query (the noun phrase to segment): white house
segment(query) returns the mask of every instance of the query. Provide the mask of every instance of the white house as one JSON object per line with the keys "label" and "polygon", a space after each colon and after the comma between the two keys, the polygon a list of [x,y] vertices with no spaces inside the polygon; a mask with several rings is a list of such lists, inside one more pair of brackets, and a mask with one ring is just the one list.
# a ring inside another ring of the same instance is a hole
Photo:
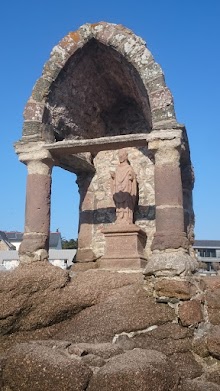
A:
{"label": "white house", "polygon": [[[15,248],[18,251],[20,245],[23,237],[23,233],[15,231],[12,231],[8,232],[4,232],[6,235],[8,240]],[[50,233],[49,244],[49,248],[52,249],[58,249],[56,250],[62,249],[62,244],[61,239],[62,241],[61,234],[61,233],[57,231],[58,232],[52,232]]]}
{"label": "white house", "polygon": [[[8,232],[0,231],[0,242],[2,245],[0,248],[0,270],[9,270],[14,268],[19,265],[19,260],[18,251],[23,237],[23,233],[15,231]],[[69,268],[72,264],[76,253],[76,249],[68,249],[62,250],[62,244],[61,233],[57,231],[58,232],[51,232],[49,240],[49,262],[55,266],[59,266],[60,268],[65,269]]]}

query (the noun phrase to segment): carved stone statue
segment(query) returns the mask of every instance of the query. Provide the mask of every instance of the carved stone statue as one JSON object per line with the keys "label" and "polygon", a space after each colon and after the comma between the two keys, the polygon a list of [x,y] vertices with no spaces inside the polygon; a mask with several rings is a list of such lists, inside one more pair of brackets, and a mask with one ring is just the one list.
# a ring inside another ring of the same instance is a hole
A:
{"label": "carved stone statue", "polygon": [[136,175],[128,160],[128,155],[126,149],[120,150],[118,155],[119,159],[119,164],[117,167],[115,172],[111,172],[112,182],[112,188],[113,198],[116,208],[116,224],[133,224],[133,213],[137,198],[137,186]]}

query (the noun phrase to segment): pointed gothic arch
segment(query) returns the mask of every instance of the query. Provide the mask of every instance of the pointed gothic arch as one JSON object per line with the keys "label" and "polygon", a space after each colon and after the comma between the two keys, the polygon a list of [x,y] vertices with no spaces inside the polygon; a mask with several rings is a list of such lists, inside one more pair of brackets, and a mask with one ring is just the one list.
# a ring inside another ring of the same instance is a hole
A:
{"label": "pointed gothic arch", "polygon": [[[26,221],[24,238],[20,251],[21,259],[28,261],[47,258],[47,252],[50,209],[50,182],[52,166],[57,165],[77,174],[81,201],[78,261],[93,261],[102,255],[104,246],[101,227],[114,221],[113,214],[113,206],[110,199],[108,173],[109,167],[116,164],[115,150],[125,146],[129,147],[129,158],[136,169],[140,187],[139,208],[136,214],[137,222],[146,232],[148,236],[146,251],[148,258],[154,253],[175,249],[185,252],[189,251],[189,240],[188,229],[193,225],[192,194],[192,177],[188,176],[184,183],[184,191],[190,196],[184,198],[185,220],[184,225],[183,196],[183,184],[186,167],[191,168],[191,162],[185,128],[176,121],[172,95],[166,85],[162,69],[156,62],[142,39],[121,25],[102,22],[95,24],[85,24],[76,31],[68,34],[53,48],[49,60],[45,63],[42,75],[36,83],[25,108],[22,138],[15,146],[20,160],[28,166],[28,175]],[[33,195],[38,185],[42,194]]]}

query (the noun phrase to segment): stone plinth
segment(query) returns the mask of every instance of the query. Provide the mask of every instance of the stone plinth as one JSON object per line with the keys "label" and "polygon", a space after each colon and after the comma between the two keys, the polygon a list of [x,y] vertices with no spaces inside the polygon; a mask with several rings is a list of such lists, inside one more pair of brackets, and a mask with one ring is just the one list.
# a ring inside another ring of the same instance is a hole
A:
{"label": "stone plinth", "polygon": [[134,224],[126,225],[115,224],[103,230],[105,238],[105,252],[103,256],[100,261],[100,267],[107,269],[140,269],[145,267],[147,262],[144,256],[143,252],[146,242],[146,233],[139,227]]}

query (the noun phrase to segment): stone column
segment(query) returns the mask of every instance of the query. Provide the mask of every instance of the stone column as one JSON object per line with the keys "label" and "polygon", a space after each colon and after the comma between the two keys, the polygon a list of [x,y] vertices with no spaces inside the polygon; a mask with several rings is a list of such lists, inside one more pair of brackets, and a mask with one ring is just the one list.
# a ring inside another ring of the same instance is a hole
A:
{"label": "stone column", "polygon": [[180,164],[180,145],[178,145],[178,140],[164,140],[159,143],[158,148],[155,153],[155,192],[156,214],[156,233],[152,245],[152,250],[159,250],[174,249],[182,247],[187,249],[188,244],[184,230],[183,196],[180,169],[179,162]]}
{"label": "stone column", "polygon": [[152,245],[152,255],[145,270],[145,274],[153,274],[158,276],[163,275],[183,275],[190,274],[195,267],[194,261],[191,258],[188,253],[189,244],[184,229],[183,195],[180,166],[181,136],[174,134],[168,137],[158,138],[150,140],[149,144],[149,148],[155,152],[155,193],[156,215],[156,231]]}
{"label": "stone column", "polygon": [[25,222],[25,229],[23,239],[19,249],[19,257],[21,262],[25,263],[35,261],[39,261],[48,259],[49,244],[50,224],[51,193],[51,182],[52,160],[47,160],[41,161],[35,160],[27,162],[28,174],[27,178],[26,199]]}
{"label": "stone column", "polygon": [[182,163],[181,172],[183,191],[183,196],[184,218],[184,230],[186,233],[188,239],[189,245],[189,253],[193,255],[193,257],[195,253],[193,248],[194,240],[194,232],[195,218],[193,208],[193,197],[192,193],[194,185],[194,171],[191,162],[187,162],[186,164],[185,161],[183,165]]}

